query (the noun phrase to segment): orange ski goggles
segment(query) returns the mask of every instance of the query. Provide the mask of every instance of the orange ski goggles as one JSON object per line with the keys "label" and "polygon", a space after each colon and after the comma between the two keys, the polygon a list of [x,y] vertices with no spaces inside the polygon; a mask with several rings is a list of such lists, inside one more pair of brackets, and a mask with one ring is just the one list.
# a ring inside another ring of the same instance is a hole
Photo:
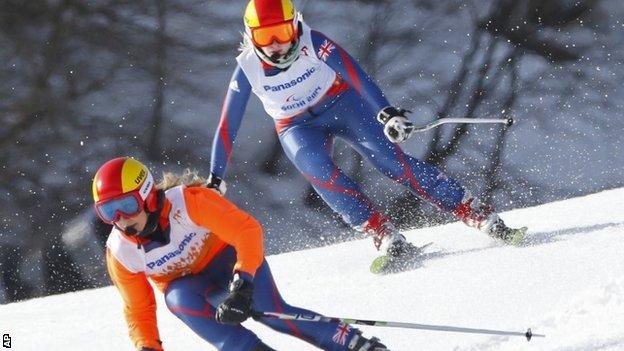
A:
{"label": "orange ski goggles", "polygon": [[291,19],[280,23],[259,27],[251,28],[251,38],[253,43],[257,46],[261,47],[270,45],[274,42],[277,42],[281,44],[289,43],[295,39],[296,32]]}

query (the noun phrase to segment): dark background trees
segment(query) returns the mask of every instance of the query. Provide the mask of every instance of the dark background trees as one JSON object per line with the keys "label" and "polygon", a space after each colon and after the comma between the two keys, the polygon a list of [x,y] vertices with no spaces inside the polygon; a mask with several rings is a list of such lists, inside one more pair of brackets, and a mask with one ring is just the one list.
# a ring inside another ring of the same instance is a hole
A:
{"label": "dark background trees", "polygon": [[[0,1],[0,142],[0,275],[0,302],[106,284],[97,248],[84,244],[105,238],[107,228],[99,226],[89,212],[91,176],[104,160],[120,155],[132,155],[149,164],[157,172],[192,167],[207,173],[212,137],[240,38],[243,2],[198,1],[46,0],[22,1]],[[415,124],[446,116],[478,117],[513,115],[519,123],[511,129],[492,126],[447,126],[419,135],[403,146],[412,154],[433,163],[460,179],[478,196],[504,210],[621,186],[624,157],[621,149],[623,122],[621,114],[622,37],[621,4],[614,0],[588,0],[392,1],[296,1],[308,23],[341,43],[379,83],[393,103],[412,110]],[[354,236],[309,188],[283,156],[269,120],[252,97],[228,170],[229,197],[259,217],[267,228],[267,249],[272,253],[332,243]],[[403,189],[380,177],[355,153],[339,142],[335,150],[336,161],[404,227],[434,224],[452,219],[429,209]],[[87,233],[100,232],[99,239]]]}

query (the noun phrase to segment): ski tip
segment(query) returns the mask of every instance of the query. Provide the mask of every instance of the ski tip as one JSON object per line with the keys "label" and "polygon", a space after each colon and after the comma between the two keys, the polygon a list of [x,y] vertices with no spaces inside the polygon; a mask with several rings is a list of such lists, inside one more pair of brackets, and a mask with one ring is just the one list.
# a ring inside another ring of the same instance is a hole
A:
{"label": "ski tip", "polygon": [[389,257],[385,255],[376,258],[372,263],[370,267],[370,272],[374,274],[382,274],[389,261]]}
{"label": "ski tip", "polygon": [[393,258],[387,255],[378,256],[370,265],[370,272],[377,275],[380,275],[399,272],[419,267],[422,260],[423,251],[428,247],[434,243],[432,241],[421,246],[410,244],[411,249],[410,253],[406,253],[405,255],[398,258]]}
{"label": "ski tip", "polygon": [[505,241],[509,244],[515,246],[520,246],[525,242],[526,238],[526,234],[528,230],[528,227],[522,227],[517,229],[513,229],[513,234]]}

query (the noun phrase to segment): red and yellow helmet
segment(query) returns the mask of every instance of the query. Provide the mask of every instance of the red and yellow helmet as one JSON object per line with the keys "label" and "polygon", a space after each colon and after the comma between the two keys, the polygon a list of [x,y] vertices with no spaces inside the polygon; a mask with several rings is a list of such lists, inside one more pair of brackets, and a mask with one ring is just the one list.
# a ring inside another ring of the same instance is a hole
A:
{"label": "red and yellow helmet", "polygon": [[296,10],[291,0],[250,0],[246,8],[244,16],[245,32],[253,44],[258,47],[267,46],[276,41],[283,44],[291,42],[297,39],[298,15]]}
{"label": "red and yellow helmet", "polygon": [[130,217],[135,216],[145,208],[145,203],[152,204],[154,201],[156,191],[152,174],[146,166],[137,160],[127,157],[119,157],[111,160],[102,165],[97,172],[93,180],[92,187],[95,209],[99,217],[105,222],[111,224],[119,220],[119,216]]}

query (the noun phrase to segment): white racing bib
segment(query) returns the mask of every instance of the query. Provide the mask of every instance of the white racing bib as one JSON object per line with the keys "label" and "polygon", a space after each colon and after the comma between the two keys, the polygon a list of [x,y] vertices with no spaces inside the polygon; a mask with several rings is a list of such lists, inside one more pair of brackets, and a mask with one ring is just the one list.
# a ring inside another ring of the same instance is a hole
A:
{"label": "white racing bib", "polygon": [[236,59],[248,79],[254,93],[261,101],[266,112],[273,118],[277,120],[289,117],[304,111],[319,101],[331,87],[336,77],[336,72],[316,56],[311,37],[310,28],[302,22],[303,33],[300,38],[300,56],[288,69],[273,76],[265,76],[261,60],[256,55],[251,47],[245,49]]}
{"label": "white racing bib", "polygon": [[134,273],[143,272],[148,276],[182,276],[190,273],[195,263],[203,258],[202,252],[206,241],[211,233],[204,228],[194,225],[188,215],[184,200],[183,187],[179,186],[167,190],[165,195],[172,205],[169,216],[170,226],[170,242],[165,245],[147,251],[144,247],[139,249],[136,243],[127,239],[117,230],[113,229],[107,241],[107,246],[113,255],[125,268]]}

